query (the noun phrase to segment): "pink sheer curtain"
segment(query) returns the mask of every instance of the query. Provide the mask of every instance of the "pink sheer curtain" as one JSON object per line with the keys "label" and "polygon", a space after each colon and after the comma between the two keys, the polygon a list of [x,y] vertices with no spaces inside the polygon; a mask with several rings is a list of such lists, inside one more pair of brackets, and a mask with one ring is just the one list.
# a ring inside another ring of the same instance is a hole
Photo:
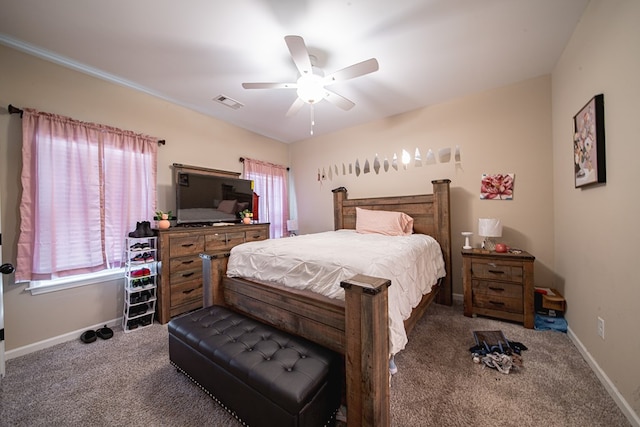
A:
{"label": "pink sheer curtain", "polygon": [[254,192],[260,196],[259,201],[259,222],[270,222],[270,232],[271,238],[278,238],[287,235],[286,222],[289,217],[288,192],[288,173],[286,167],[266,162],[245,158],[244,163],[244,178],[254,180]]}
{"label": "pink sheer curtain", "polygon": [[136,221],[152,220],[156,201],[156,189],[157,139],[101,125],[82,122],[61,116],[24,108],[23,119],[23,166],[21,180],[23,189],[20,210],[21,219],[16,272],[16,281],[40,280],[98,271],[122,266],[126,234],[135,229]]}

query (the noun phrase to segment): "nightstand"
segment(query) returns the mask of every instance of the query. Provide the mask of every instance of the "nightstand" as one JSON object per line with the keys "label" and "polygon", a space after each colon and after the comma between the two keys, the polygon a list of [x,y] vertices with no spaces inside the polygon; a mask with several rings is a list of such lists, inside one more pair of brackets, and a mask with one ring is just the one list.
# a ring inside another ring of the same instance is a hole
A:
{"label": "nightstand", "polygon": [[534,328],[534,256],[524,251],[520,253],[500,253],[478,249],[462,250],[463,270],[464,316],[480,315],[518,322],[522,322],[526,328]]}

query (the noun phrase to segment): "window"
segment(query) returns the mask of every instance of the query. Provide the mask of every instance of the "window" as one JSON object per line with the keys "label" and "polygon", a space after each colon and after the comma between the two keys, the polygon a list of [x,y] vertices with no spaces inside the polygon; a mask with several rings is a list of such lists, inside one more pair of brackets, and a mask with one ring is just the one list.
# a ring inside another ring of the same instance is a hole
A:
{"label": "window", "polygon": [[16,273],[16,281],[31,281],[31,287],[59,286],[60,278],[74,278],[90,273],[117,271],[123,266],[125,235],[134,229],[137,221],[153,217],[155,198],[157,139],[105,126],[81,122],[61,116],[25,109],[23,116],[23,167],[21,180],[23,189],[20,211],[21,220]]}
{"label": "window", "polygon": [[288,199],[288,179],[286,167],[265,162],[244,158],[244,178],[249,179],[254,181],[254,192],[260,196],[259,203],[259,222],[270,222],[270,238],[279,238],[287,235],[286,222],[289,218]]}

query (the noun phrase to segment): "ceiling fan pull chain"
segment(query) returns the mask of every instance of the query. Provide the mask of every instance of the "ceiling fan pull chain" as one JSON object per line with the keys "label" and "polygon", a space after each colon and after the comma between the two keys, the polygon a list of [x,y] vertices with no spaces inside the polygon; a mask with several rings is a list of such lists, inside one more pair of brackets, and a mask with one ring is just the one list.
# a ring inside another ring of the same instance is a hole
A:
{"label": "ceiling fan pull chain", "polygon": [[310,135],[312,135],[314,134],[313,129],[315,124],[314,115],[314,111],[313,104],[310,104]]}

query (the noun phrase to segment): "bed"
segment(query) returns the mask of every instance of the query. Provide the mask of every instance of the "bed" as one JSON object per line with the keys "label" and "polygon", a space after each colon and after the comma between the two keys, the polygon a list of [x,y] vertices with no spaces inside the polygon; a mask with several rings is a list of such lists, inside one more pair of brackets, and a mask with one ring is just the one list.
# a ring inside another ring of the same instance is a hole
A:
{"label": "bed", "polygon": [[[219,288],[210,289],[213,303],[227,306],[284,330],[307,338],[344,355],[345,363],[347,417],[350,425],[390,425],[388,364],[389,350],[389,287],[394,285],[389,278],[358,274],[341,281],[340,285],[344,290],[344,299],[333,298],[303,289],[292,288],[276,281],[239,277],[224,277]],[[413,220],[413,233],[431,235],[440,246],[446,274],[429,293],[424,294],[403,324],[408,335],[432,301],[450,305],[452,301],[451,277],[450,210],[449,180],[432,181],[433,194],[375,198],[348,199],[346,188],[333,189],[334,203],[334,230],[354,230],[356,225],[356,208],[401,212],[408,214]],[[217,281],[211,280],[213,288]],[[209,274],[220,274],[216,270]]]}

